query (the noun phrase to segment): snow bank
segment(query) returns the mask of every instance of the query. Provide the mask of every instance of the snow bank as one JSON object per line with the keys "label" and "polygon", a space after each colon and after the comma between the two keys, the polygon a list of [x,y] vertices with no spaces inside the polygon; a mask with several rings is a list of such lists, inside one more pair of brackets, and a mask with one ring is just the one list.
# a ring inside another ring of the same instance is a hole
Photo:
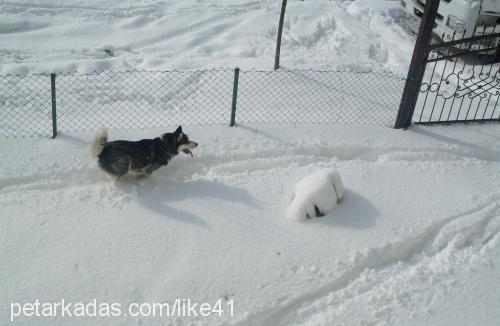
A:
{"label": "snow bank", "polygon": [[342,199],[344,194],[344,188],[339,173],[333,169],[324,169],[316,172],[305,177],[298,182],[295,188],[295,192],[287,214],[289,219],[298,221],[316,216],[323,216],[337,206],[338,200]]}
{"label": "snow bank", "polygon": [[[278,21],[281,6],[279,1],[255,0],[212,0],[207,2],[196,0],[169,1],[155,0],[137,2],[133,0],[85,0],[76,6],[57,0],[41,0],[34,3],[23,1],[0,2],[0,45],[0,73],[69,72],[76,70],[83,73],[106,70],[161,70],[206,68],[219,66],[264,69],[272,69]],[[285,18],[281,55],[283,68],[303,68],[326,69],[354,65],[353,69],[357,71],[360,63],[405,74],[410,60],[413,42],[404,27],[410,18],[397,1],[324,1],[289,2]]]}

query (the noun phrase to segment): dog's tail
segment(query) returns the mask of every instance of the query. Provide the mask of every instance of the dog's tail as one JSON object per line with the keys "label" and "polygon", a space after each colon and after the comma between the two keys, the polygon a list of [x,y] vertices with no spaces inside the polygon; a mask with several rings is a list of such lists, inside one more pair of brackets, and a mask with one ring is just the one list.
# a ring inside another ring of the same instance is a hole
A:
{"label": "dog's tail", "polygon": [[107,142],[108,138],[107,129],[103,128],[98,131],[98,132],[92,142],[88,144],[87,148],[87,152],[92,156],[93,156],[97,157],[102,151],[104,147]]}

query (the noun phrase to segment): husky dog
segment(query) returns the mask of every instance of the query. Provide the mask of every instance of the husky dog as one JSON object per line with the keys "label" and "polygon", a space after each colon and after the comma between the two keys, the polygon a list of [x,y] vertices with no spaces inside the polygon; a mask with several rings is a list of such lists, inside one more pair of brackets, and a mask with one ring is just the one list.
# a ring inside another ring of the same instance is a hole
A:
{"label": "husky dog", "polygon": [[93,156],[98,157],[98,164],[104,171],[113,176],[120,177],[126,175],[129,171],[149,176],[154,171],[167,164],[174,157],[181,152],[193,156],[191,150],[199,146],[196,142],[190,141],[188,136],[182,132],[182,127],[180,126],[172,133],[166,133],[154,139],[144,139],[137,141],[133,141],[119,140],[108,142],[107,129],[101,129],[98,133],[95,138],[88,146],[87,151]]}

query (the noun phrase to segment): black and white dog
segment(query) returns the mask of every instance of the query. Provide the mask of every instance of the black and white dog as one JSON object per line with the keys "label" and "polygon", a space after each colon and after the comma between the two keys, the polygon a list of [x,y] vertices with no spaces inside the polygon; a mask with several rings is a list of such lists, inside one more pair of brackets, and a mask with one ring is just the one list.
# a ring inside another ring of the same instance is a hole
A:
{"label": "black and white dog", "polygon": [[181,152],[193,156],[191,150],[199,146],[196,142],[190,141],[188,136],[182,132],[182,127],[180,126],[172,133],[166,133],[154,139],[144,139],[137,141],[132,141],[120,140],[108,142],[107,129],[101,129],[94,139],[89,145],[87,149],[90,154],[98,158],[98,164],[103,170],[113,176],[119,177],[123,176],[129,172],[133,172],[148,176],[154,171],[167,164],[170,160]]}

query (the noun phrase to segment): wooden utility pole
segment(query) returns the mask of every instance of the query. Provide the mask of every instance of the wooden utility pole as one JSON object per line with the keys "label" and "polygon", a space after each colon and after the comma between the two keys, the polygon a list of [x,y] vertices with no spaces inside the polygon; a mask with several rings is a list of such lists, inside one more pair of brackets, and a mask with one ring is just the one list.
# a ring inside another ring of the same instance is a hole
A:
{"label": "wooden utility pole", "polygon": [[287,0],[282,0],[282,3],[280,17],[278,29],[277,41],[276,48],[275,57],[274,70],[275,70],[279,69],[280,63],[279,65],[281,44],[282,32],[283,27],[285,12],[286,8]]}

